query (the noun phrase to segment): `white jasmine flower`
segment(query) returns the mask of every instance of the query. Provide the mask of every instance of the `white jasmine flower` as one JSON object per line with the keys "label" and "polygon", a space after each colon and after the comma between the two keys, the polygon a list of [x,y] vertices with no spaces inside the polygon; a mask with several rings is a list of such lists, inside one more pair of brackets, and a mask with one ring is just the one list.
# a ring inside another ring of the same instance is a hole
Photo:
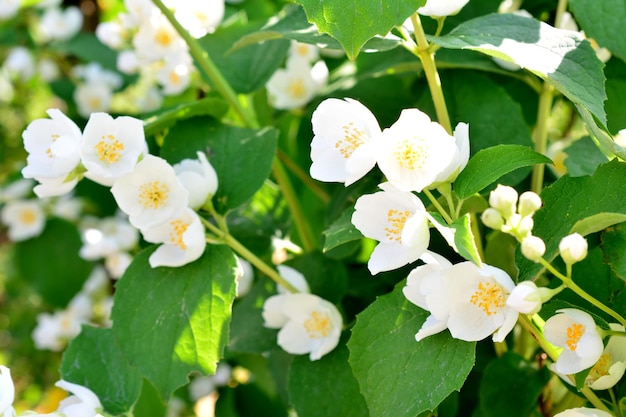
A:
{"label": "white jasmine flower", "polygon": [[113,90],[120,88],[123,84],[123,80],[120,75],[113,71],[108,70],[102,67],[99,63],[92,62],[86,65],[78,65],[72,68],[72,74],[76,77],[80,78],[87,83],[101,83]]}
{"label": "white jasmine flower", "polygon": [[78,112],[82,117],[87,118],[93,113],[109,111],[112,98],[113,92],[107,84],[100,82],[88,82],[77,85],[73,95],[74,100],[77,106]]}
{"label": "white jasmine flower", "polygon": [[37,72],[41,78],[45,81],[49,82],[57,79],[60,75],[60,70],[56,62],[51,59],[47,58],[42,58],[37,64]]}
{"label": "white jasmine flower", "polygon": [[162,87],[162,91],[164,95],[176,95],[181,93],[186,90],[190,83],[193,66],[191,59],[185,50],[174,55],[165,57],[163,67],[156,71],[156,79]]}
{"label": "white jasmine flower", "polygon": [[55,216],[61,218],[71,221],[77,221],[82,211],[82,207],[83,203],[82,200],[73,196],[68,194],[56,199],[53,203],[50,209],[51,213]]}
{"label": "white jasmine flower", "polygon": [[74,6],[70,6],[64,10],[55,7],[47,8],[44,13],[39,24],[39,29],[44,41],[61,41],[69,39],[76,35],[82,27],[83,20],[83,16],[80,10]]}
{"label": "white jasmine flower", "polygon": [[92,391],[85,387],[62,380],[56,383],[55,385],[60,388],[71,393],[72,395],[62,400],[59,405],[58,411],[68,417],[96,417],[99,412],[103,409],[101,402],[98,398]]}
{"label": "white jasmine flower", "polygon": [[427,249],[430,237],[427,213],[421,200],[411,193],[401,191],[397,189],[390,183],[384,183],[379,186],[383,191],[368,195],[360,196],[355,205],[355,210],[351,220],[355,227],[365,236],[379,241],[368,262],[368,268],[372,274],[395,269],[417,260]]}
{"label": "white jasmine flower", "polygon": [[80,146],[82,139],[82,135],[78,126],[58,109],[49,109],[47,112],[51,119],[37,119],[30,123],[22,134],[25,149],[28,153],[27,166],[20,171],[25,178],[33,178],[42,183],[42,187],[35,187],[35,192],[41,197],[49,195],[60,195],[70,191],[76,183],[77,179],[66,181],[67,176],[80,165]]}
{"label": "white jasmine flower", "polygon": [[403,191],[420,191],[431,186],[440,180],[440,175],[448,169],[454,162],[459,152],[455,138],[447,133],[441,125],[431,121],[427,115],[417,109],[405,109],[393,125],[382,132],[382,144],[379,150],[378,165],[389,181],[399,189]]}
{"label": "white jasmine flower", "polygon": [[288,59],[284,69],[278,69],[271,77],[266,84],[267,89],[271,104],[277,109],[292,109],[299,108],[305,105],[316,95],[319,90],[326,82],[328,75],[328,70],[322,60],[312,67],[308,61],[300,59]]}
{"label": "white jasmine flower", "polygon": [[126,74],[133,74],[137,73],[141,66],[140,62],[135,51],[133,50],[124,50],[119,53],[117,57],[116,64],[118,70]]}
{"label": "white jasmine flower", "polygon": [[66,310],[57,310],[54,314],[42,313],[38,314],[37,319],[37,324],[32,333],[32,337],[36,348],[44,350],[60,351],[64,349],[68,342],[80,333],[81,329],[81,324],[85,322],[85,318],[81,316],[74,310],[68,309]]}
{"label": "white jasmine flower", "polygon": [[12,406],[14,399],[15,390],[13,382],[11,377],[10,370],[6,366],[0,365],[0,416],[5,417],[15,417],[15,411]]}
{"label": "white jasmine flower", "polygon": [[265,321],[265,327],[281,329],[278,334],[278,344],[287,352],[293,354],[304,354],[309,353],[310,360],[318,360],[337,346],[341,333],[343,322],[341,315],[335,306],[327,301],[315,295],[306,293],[297,293],[295,294],[284,294],[272,296],[265,301],[263,308],[263,317]]}
{"label": "white jasmine flower", "polygon": [[10,19],[16,15],[19,10],[20,4],[20,0],[0,0],[0,20],[6,20]]}
{"label": "white jasmine flower", "polygon": [[81,160],[87,171],[85,176],[104,185],[112,185],[116,179],[126,174],[132,173],[141,155],[149,152],[145,139],[142,121],[133,117],[123,116],[114,119],[107,113],[91,113],[83,133],[83,142],[81,150]]}
{"label": "white jasmine flower", "polygon": [[11,74],[19,77],[22,81],[26,81],[32,78],[35,73],[35,60],[31,52],[25,47],[18,46],[11,49],[8,54],[3,64],[5,69]]}
{"label": "white jasmine flower", "polygon": [[153,227],[143,229],[142,234],[145,240],[152,243],[163,243],[149,258],[149,263],[152,268],[163,266],[177,267],[190,263],[198,259],[204,252],[206,245],[206,239],[204,227],[201,222],[199,217],[196,212],[187,207],[180,215],[168,220],[164,223]]}
{"label": "white jasmine flower", "polygon": [[453,182],[457,177],[460,172],[464,169],[468,162],[470,154],[469,129],[469,125],[466,123],[459,123],[456,127],[453,133],[456,147],[453,157],[449,164],[437,177],[434,184],[430,186],[432,187],[436,186],[440,183],[446,183]]}
{"label": "white jasmine flower", "polygon": [[187,206],[188,202],[188,192],[177,178],[173,168],[164,159],[147,154],[136,166],[134,172],[121,177],[116,180],[111,190],[119,207],[129,216],[129,220],[132,225],[140,229],[152,228],[162,224],[180,215]]}
{"label": "white jasmine flower", "polygon": [[507,297],[514,287],[513,281],[503,270],[484,264],[481,268],[470,262],[452,265],[440,256],[433,257],[430,253],[424,260],[427,264],[417,267],[410,273],[403,291],[408,300],[431,313],[415,337],[417,341],[448,328],[452,337],[467,341],[479,341],[493,334],[493,341],[501,342],[512,329],[517,321],[518,312],[506,305]]}
{"label": "white jasmine flower", "polygon": [[202,376],[193,379],[188,387],[189,395],[190,399],[194,402],[196,402],[202,398],[215,392],[217,388],[211,376]]}
{"label": "white jasmine flower", "polygon": [[555,345],[564,348],[554,366],[556,373],[567,375],[576,373],[593,366],[600,358],[603,352],[603,342],[596,329],[596,325],[592,317],[587,313],[580,310],[568,308],[557,310],[557,314],[549,318],[544,325],[544,336],[546,340]]}
{"label": "white jasmine flower", "polygon": [[134,105],[142,112],[151,112],[159,109],[164,100],[163,96],[158,88],[154,86],[150,86],[143,91],[143,94],[135,98]]}
{"label": "white jasmine flower", "polygon": [[507,299],[506,304],[522,314],[535,314],[540,311],[542,305],[545,300],[542,292],[543,288],[538,288],[533,281],[524,281],[516,285]]}
{"label": "white jasmine flower", "polygon": [[583,260],[587,255],[588,245],[586,239],[576,232],[567,236],[562,239],[559,244],[559,251],[561,257],[566,264],[572,264]]}
{"label": "white jasmine flower", "polygon": [[223,19],[225,10],[224,4],[224,0],[206,0],[197,2],[186,1],[173,3],[176,18],[179,22],[193,37],[198,38],[205,36],[208,33],[213,33]]}
{"label": "white jasmine flower", "polygon": [[426,4],[418,9],[417,12],[422,15],[430,16],[435,17],[441,17],[445,16],[454,15],[458,13],[470,0],[427,0]]}
{"label": "white jasmine flower", "polygon": [[146,62],[154,62],[162,59],[168,55],[175,54],[182,50],[186,50],[186,45],[173,27],[165,17],[161,14],[153,14],[150,18],[141,22],[139,29],[133,38],[133,45],[140,59]]}
{"label": "white jasmine flower", "polygon": [[121,252],[116,252],[109,255],[105,258],[105,267],[112,279],[118,279],[122,277],[128,267],[132,263],[133,257],[127,252]]}
{"label": "white jasmine flower", "polygon": [[508,220],[516,211],[516,206],[518,198],[518,193],[513,187],[498,184],[495,190],[491,191],[489,197],[489,203],[491,207],[499,211],[504,218]]}
{"label": "white jasmine flower", "polygon": [[243,258],[236,256],[237,262],[237,268],[235,277],[236,287],[236,299],[244,296],[250,291],[254,278],[254,271],[251,264]]}
{"label": "white jasmine flower", "polygon": [[132,249],[138,244],[139,236],[138,230],[130,224],[127,219],[118,217],[108,217],[97,221],[97,222],[86,227],[82,231],[81,236],[84,244],[81,248],[79,253],[82,258],[88,260],[96,260],[107,257],[117,252]]}
{"label": "white jasmine flower", "polygon": [[541,238],[532,235],[526,237],[522,240],[521,247],[521,251],[524,256],[528,259],[534,262],[538,262],[544,254],[546,249],[545,244]]}
{"label": "white jasmine flower", "polygon": [[99,41],[108,46],[112,49],[116,50],[122,47],[124,43],[124,35],[125,29],[119,20],[114,21],[100,22],[96,28],[95,33]]}
{"label": "white jasmine flower", "polygon": [[602,410],[597,409],[585,408],[575,408],[566,410],[554,415],[554,417],[612,417],[610,414]]}
{"label": "white jasmine flower", "polygon": [[[585,381],[586,385],[595,390],[602,390],[611,388],[619,382],[623,376],[626,370],[626,336],[622,335],[614,335],[610,337],[601,357],[591,369]],[[611,330],[625,332],[624,326],[614,323],[609,324]]]}
{"label": "white jasmine flower", "polygon": [[158,9],[154,5],[151,0],[124,0],[124,3],[129,13],[128,18],[129,27],[130,26],[134,27],[149,19],[154,15],[158,13]]}
{"label": "white jasmine flower", "polygon": [[348,186],[361,178],[375,166],[381,130],[375,117],[370,110],[359,102],[348,98],[344,100],[330,98],[321,102],[312,115],[312,125],[314,136],[311,145],[311,158],[313,162],[310,169],[311,176],[317,180],[331,182],[343,182]]}
{"label": "white jasmine flower", "polygon": [[198,159],[185,159],[173,166],[175,172],[180,181],[189,193],[189,207],[195,210],[201,207],[216,193],[218,186],[218,180],[216,172],[208,160],[205,153],[198,151],[197,153]]}
{"label": "white jasmine flower", "polygon": [[[280,275],[301,293],[310,293],[310,288],[306,279],[302,273],[293,268],[286,265],[278,265],[277,269]],[[277,284],[277,290],[279,294],[287,294],[291,292],[279,284]]]}
{"label": "white jasmine flower", "polygon": [[24,179],[20,178],[1,188],[0,189],[0,203],[6,203],[13,200],[22,199],[26,198],[30,193],[35,182],[29,179]]}
{"label": "white jasmine flower", "polygon": [[289,54],[292,57],[303,59],[309,62],[316,62],[319,58],[319,49],[314,45],[300,42],[292,40],[290,45]]}
{"label": "white jasmine flower", "polygon": [[17,200],[7,203],[2,209],[0,215],[1,220],[8,228],[8,236],[11,241],[22,241],[40,235],[45,226],[46,217],[40,203],[36,200]]}
{"label": "white jasmine flower", "polygon": [[99,293],[103,292],[108,291],[109,279],[104,268],[98,264],[92,271],[86,281],[83,285],[81,292],[91,297],[95,297]]}

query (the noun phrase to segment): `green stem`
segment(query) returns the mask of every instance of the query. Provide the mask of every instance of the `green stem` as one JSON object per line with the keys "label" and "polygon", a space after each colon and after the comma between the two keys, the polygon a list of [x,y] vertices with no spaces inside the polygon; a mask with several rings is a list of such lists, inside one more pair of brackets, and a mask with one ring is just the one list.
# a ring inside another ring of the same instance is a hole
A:
{"label": "green stem", "polygon": [[293,220],[305,250],[308,252],[314,251],[317,247],[317,243],[300,203],[286,171],[281,162],[276,158],[273,164],[273,173],[277,183],[282,191],[290,211],[293,217]]}
{"label": "green stem", "polygon": [[415,13],[410,17],[414,27],[414,33],[417,43],[417,51],[412,52],[416,52],[421,61],[435,107],[439,123],[444,127],[449,134],[453,134],[450,120],[442,89],[441,83],[434,59],[434,53],[429,47],[419,15]]}
{"label": "green stem", "polygon": [[204,225],[213,233],[220,238],[232,249],[275,282],[282,286],[292,293],[298,293],[299,291],[290,283],[281,276],[277,271],[262,260],[249,250],[232,236],[211,223],[203,219]]}
{"label": "green stem", "polygon": [[441,215],[446,221],[449,224],[453,223],[453,219],[452,218],[445,210],[430,191],[424,188],[423,192],[431,202]]}
{"label": "green stem", "polygon": [[579,296],[599,309],[617,320],[621,324],[626,327],[626,321],[622,316],[589,294],[580,287],[570,278],[562,274],[557,270],[548,262],[544,258],[540,258],[539,261],[546,269],[559,279],[571,290]]}
{"label": "green stem", "polygon": [[[537,122],[533,137],[536,152],[542,154],[546,154],[548,135],[548,121],[552,107],[554,88],[545,81],[539,99]],[[538,164],[533,167],[531,182],[531,190],[540,195],[542,189],[545,169],[545,164]]]}
{"label": "green stem", "polygon": [[290,171],[308,187],[324,204],[328,204],[330,201],[330,197],[328,193],[323,189],[286,154],[281,150],[281,149],[277,149],[277,157],[285,166]]}
{"label": "green stem", "polygon": [[165,5],[161,0],[152,0],[155,5],[164,15],[172,25],[177,32],[184,40],[188,46],[191,54],[195,59],[200,68],[211,81],[218,92],[230,105],[239,116],[246,126],[253,128],[259,127],[258,123],[253,113],[241,105],[236,94],[228,82],[196,39],[191,36],[188,32],[176,19],[171,11]]}
{"label": "green stem", "polygon": [[567,9],[568,1],[569,0],[559,0],[558,3],[555,16],[555,27],[560,28],[562,27],[562,20],[563,16]]}
{"label": "green stem", "polygon": [[[519,321],[523,328],[532,335],[539,345],[546,353],[554,363],[558,358],[559,354],[555,347],[545,340],[542,333],[529,318],[528,316],[520,314]],[[597,408],[610,413],[610,411],[606,406],[589,387],[586,386],[580,391],[587,399],[591,403]],[[573,376],[568,376],[573,381]]]}

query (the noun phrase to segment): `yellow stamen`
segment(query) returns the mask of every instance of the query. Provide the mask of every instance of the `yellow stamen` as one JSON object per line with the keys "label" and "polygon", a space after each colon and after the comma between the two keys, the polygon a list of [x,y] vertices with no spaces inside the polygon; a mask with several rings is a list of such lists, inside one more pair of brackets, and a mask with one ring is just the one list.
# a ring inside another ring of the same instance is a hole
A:
{"label": "yellow stamen", "polygon": [[306,94],[306,87],[304,86],[304,82],[300,79],[296,79],[289,83],[288,88],[287,86],[287,91],[290,96],[294,98],[303,98]]}
{"label": "yellow stamen", "polygon": [[331,321],[329,315],[317,311],[313,311],[308,319],[304,323],[304,327],[310,338],[315,339],[326,337],[329,335],[332,329]]}
{"label": "yellow stamen", "polygon": [[184,222],[179,219],[169,222],[173,229],[170,233],[170,242],[175,245],[179,247],[183,250],[186,250],[187,247],[183,240],[183,236],[190,224]]}
{"label": "yellow stamen", "polygon": [[399,211],[401,210],[390,209],[387,213],[387,221],[390,227],[385,227],[386,237],[392,241],[401,242],[401,237],[402,231],[407,220],[411,213],[409,210]]}
{"label": "yellow stamen", "polygon": [[161,29],[158,29],[154,36],[154,41],[155,39],[156,43],[163,47],[167,47],[168,46],[172,43],[173,39],[173,38],[168,30],[164,28],[159,28]]}
{"label": "yellow stamen", "polygon": [[470,297],[470,302],[480,308],[488,316],[492,316],[505,306],[505,297],[503,289],[498,284],[481,281],[478,286],[478,290]]}
{"label": "yellow stamen", "polygon": [[427,151],[422,144],[415,140],[416,138],[411,139],[403,139],[398,145],[394,154],[399,165],[403,168],[412,170],[416,169],[420,169],[424,166],[426,159]]}
{"label": "yellow stamen", "polygon": [[20,216],[20,222],[24,225],[31,225],[36,222],[37,217],[36,212],[35,214],[34,210],[29,209],[25,209],[21,211]]}
{"label": "yellow stamen", "polygon": [[165,204],[168,200],[170,189],[167,185],[162,183],[159,181],[153,181],[141,185],[139,189],[139,202],[144,208],[156,210]]}
{"label": "yellow stamen", "polygon": [[102,135],[101,138],[102,140],[95,145],[95,149],[99,157],[99,160],[107,164],[116,163],[122,158],[124,149],[124,144],[118,140],[117,140],[115,136],[110,134],[108,135]]}
{"label": "yellow stamen", "polygon": [[570,351],[576,350],[578,343],[585,332],[585,327],[581,324],[575,323],[567,328],[567,339],[566,344]]}
{"label": "yellow stamen", "polygon": [[359,128],[355,127],[353,122],[348,123],[350,124],[342,126],[344,137],[335,143],[335,147],[345,159],[348,159],[358,147],[365,143],[367,137],[365,132]]}

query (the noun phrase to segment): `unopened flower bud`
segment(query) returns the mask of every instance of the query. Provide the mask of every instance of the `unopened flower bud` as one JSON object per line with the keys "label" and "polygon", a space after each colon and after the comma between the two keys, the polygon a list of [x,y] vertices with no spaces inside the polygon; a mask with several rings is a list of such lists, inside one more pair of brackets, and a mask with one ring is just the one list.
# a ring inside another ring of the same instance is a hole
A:
{"label": "unopened flower bud", "polygon": [[534,222],[532,218],[532,217],[527,216],[529,217],[521,217],[517,227],[518,235],[523,238],[524,238],[531,235],[532,230],[534,226]]}
{"label": "unopened flower bud", "polygon": [[520,313],[525,314],[534,314],[540,311],[542,304],[541,295],[538,288],[534,282],[530,281],[523,281],[514,288],[507,299],[506,304]]}
{"label": "unopened flower bud", "polygon": [[502,215],[507,220],[515,211],[518,195],[517,191],[511,187],[499,184],[490,194],[489,199],[490,206],[500,211]]}
{"label": "unopened flower bud", "polygon": [[530,260],[534,262],[538,262],[540,258],[544,255],[546,249],[545,244],[541,238],[532,235],[524,238],[521,244],[521,250],[523,255]]}
{"label": "unopened flower bud", "polygon": [[502,216],[499,211],[495,209],[490,207],[485,210],[482,214],[481,219],[486,226],[496,230],[500,230],[504,224],[504,220]]}
{"label": "unopened flower bud", "polygon": [[572,264],[583,260],[587,255],[588,245],[586,239],[576,232],[563,238],[559,244],[560,255],[566,264]]}
{"label": "unopened flower bud", "polygon": [[541,207],[542,203],[541,199],[538,194],[531,191],[528,191],[521,194],[519,198],[518,205],[518,213],[523,216],[529,216],[533,214]]}

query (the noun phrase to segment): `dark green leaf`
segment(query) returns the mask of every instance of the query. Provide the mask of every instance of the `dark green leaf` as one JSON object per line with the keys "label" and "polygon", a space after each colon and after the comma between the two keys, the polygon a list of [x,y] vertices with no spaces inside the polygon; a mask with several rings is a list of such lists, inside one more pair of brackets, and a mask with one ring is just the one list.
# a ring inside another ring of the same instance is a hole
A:
{"label": "dark green leaf", "polygon": [[623,255],[626,254],[626,224],[620,224],[605,231],[602,237],[602,244],[604,252],[604,260],[611,268],[616,275],[623,280],[626,281],[626,257]]}
{"label": "dark green leaf", "polygon": [[82,62],[96,62],[109,69],[113,70],[117,70],[117,53],[113,50],[99,41],[94,33],[83,32],[81,31],[75,36],[68,40],[63,42],[51,43],[50,46],[55,50],[78,57]]}
{"label": "dark green leaf", "polygon": [[345,243],[362,238],[362,234],[357,230],[351,222],[351,218],[355,208],[351,207],[344,211],[338,219],[334,221],[328,229],[324,232],[325,236],[324,248],[322,249],[326,252]]}
{"label": "dark green leaf", "polygon": [[604,124],[606,120],[603,103],[606,98],[602,65],[589,43],[583,40],[582,36],[575,32],[557,29],[537,20],[512,14],[492,14],[470,20],[459,25],[448,34],[441,37],[430,37],[431,42],[447,48],[476,50],[486,54],[513,62],[532,72],[541,78],[547,80],[574,103],[584,106]]}
{"label": "dark green leaf", "polygon": [[504,175],[516,169],[542,163],[551,163],[551,160],[545,156],[538,153],[528,147],[519,145],[500,145],[481,150],[472,157],[465,168],[459,175],[454,183],[454,188],[457,194],[461,198],[466,198],[488,186]]}
{"label": "dark green leaf", "polygon": [[612,159],[616,155],[623,159],[626,159],[626,149],[618,145],[607,131],[607,130],[603,123],[599,122],[583,105],[576,105],[577,109],[588,129],[590,134],[596,145],[600,150],[608,159]]}
{"label": "dark green leaf", "polygon": [[41,236],[15,243],[15,262],[20,277],[30,282],[39,293],[45,301],[55,306],[65,308],[74,295],[79,292],[91,272],[93,265],[78,256],[82,243],[79,233],[75,225],[61,219],[52,218],[48,220],[45,228]]}
{"label": "dark green leaf", "polygon": [[61,365],[61,375],[64,380],[87,387],[97,395],[106,411],[116,415],[131,411],[141,392],[142,378],[138,370],[129,364],[116,343],[111,329],[83,326],[81,333],[71,341],[70,345],[64,353]]}
{"label": "dark green leaf", "polygon": [[303,274],[309,284],[311,292],[327,300],[332,303],[339,303],[347,291],[347,272],[345,267],[341,262],[327,258],[319,253],[314,252],[302,255],[286,262],[285,264],[297,270]]}
{"label": "dark green leaf", "polygon": [[115,300],[112,315],[114,335],[123,353],[157,389],[162,399],[168,399],[173,391],[187,382],[187,374],[194,370],[205,374],[213,373],[227,340],[232,301],[235,293],[235,272],[236,262],[232,251],[224,246],[211,246],[200,259],[190,264],[176,268],[161,267],[152,269],[147,262],[155,247],[147,248],[137,255],[116,287]]}
{"label": "dark green leaf", "polygon": [[537,405],[537,400],[543,389],[550,379],[551,374],[547,367],[537,369],[535,365],[528,362],[518,355],[512,352],[507,352],[501,357],[489,363],[485,369],[480,386],[480,409],[483,417],[526,417]]}
{"label": "dark green leaf", "polygon": [[594,173],[598,166],[607,162],[607,157],[602,154],[602,153],[591,139],[591,138],[587,136],[575,141],[563,151],[567,154],[567,156],[564,162],[568,175],[575,177],[576,176],[590,175]]}
{"label": "dark green leaf", "polygon": [[312,361],[306,356],[295,357],[290,369],[288,385],[290,399],[299,417],[359,417],[368,415],[368,410],[364,399],[359,390],[358,384],[348,363],[349,352],[345,345],[341,345],[317,361]]}
{"label": "dark green leaf", "polygon": [[198,116],[209,115],[218,119],[225,115],[228,110],[228,105],[222,100],[214,98],[206,98],[189,103],[184,103],[162,111],[147,118],[144,122],[144,131],[146,136],[150,136],[172,126],[182,120]]}
{"label": "dark green leaf", "polygon": [[453,339],[447,331],[427,338],[419,342],[415,342],[415,335],[427,317],[428,313],[406,300],[402,292],[402,283],[390,294],[380,297],[358,316],[348,346],[350,353],[349,361],[370,411],[371,417],[388,416],[414,416],[425,410],[433,410],[452,392],[460,389],[474,364],[475,344]]}
{"label": "dark green leaf", "polygon": [[481,260],[478,250],[476,246],[470,223],[470,214],[466,214],[448,225],[445,221],[442,216],[437,213],[430,213],[432,218],[436,223],[431,222],[444,238],[450,246],[460,255],[464,258],[480,266]]}
{"label": "dark green leaf", "polygon": [[320,32],[329,34],[339,41],[350,59],[354,60],[365,43],[376,35],[385,35],[395,26],[401,25],[406,19],[426,2],[422,0],[412,0],[408,1],[392,0],[381,2],[373,2],[369,0],[300,0],[299,3],[303,5],[309,21],[315,24]]}
{"label": "dark green leaf", "polygon": [[622,0],[606,0],[599,2],[592,0],[570,0],[570,6],[571,10],[575,16],[582,30],[584,30],[587,37],[592,38],[602,47],[609,49],[613,54],[619,57],[623,60],[626,60],[626,39],[621,36],[615,36],[615,33],[621,30],[623,23],[626,19],[626,3]]}

